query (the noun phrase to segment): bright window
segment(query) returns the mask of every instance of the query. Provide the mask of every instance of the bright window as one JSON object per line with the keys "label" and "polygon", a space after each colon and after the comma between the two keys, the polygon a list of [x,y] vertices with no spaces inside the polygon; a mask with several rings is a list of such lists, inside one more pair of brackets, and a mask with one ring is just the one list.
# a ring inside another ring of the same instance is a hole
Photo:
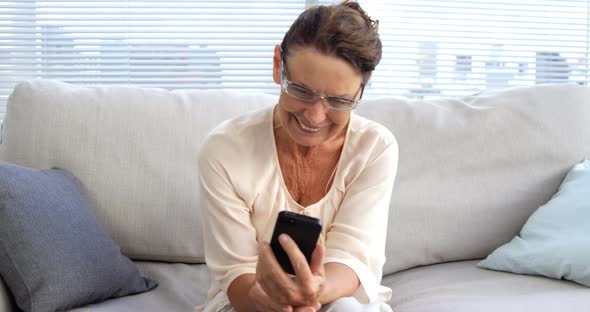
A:
{"label": "bright window", "polygon": [[468,95],[487,90],[526,85],[569,82],[587,85],[589,80],[590,18],[590,0],[501,0],[497,1],[483,0],[401,0],[397,1],[368,1],[365,8],[380,20],[380,32],[384,46],[383,60],[374,74],[372,88],[375,94],[397,94],[414,97]]}
{"label": "bright window", "polygon": [[[306,6],[332,2],[321,0],[206,1],[196,0],[160,1],[152,0],[104,1],[98,0],[76,1],[43,1],[21,0],[0,2],[0,120],[4,114],[7,97],[16,83],[34,78],[55,79],[78,84],[125,84],[173,89],[226,89],[278,93],[278,87],[273,83],[271,74],[273,46],[279,43],[290,24]],[[545,0],[461,1],[426,0],[380,1],[360,1],[370,15],[380,20],[380,33],[384,45],[383,62],[378,66],[365,96],[392,94],[414,97],[467,95],[491,89],[551,82],[569,82],[587,85],[589,80],[590,0],[552,1]]]}

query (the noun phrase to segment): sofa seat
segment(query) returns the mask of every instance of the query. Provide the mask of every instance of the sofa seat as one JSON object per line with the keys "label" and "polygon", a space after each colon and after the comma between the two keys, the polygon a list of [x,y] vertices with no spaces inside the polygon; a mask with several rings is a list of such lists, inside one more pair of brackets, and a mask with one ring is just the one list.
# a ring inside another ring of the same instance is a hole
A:
{"label": "sofa seat", "polygon": [[139,311],[146,312],[179,311],[193,311],[195,306],[206,301],[206,292],[208,288],[209,282],[208,272],[205,265],[192,265],[176,263],[137,261],[138,267],[146,277],[153,278],[159,282],[159,286],[151,291],[144,293],[112,300],[107,300],[103,302],[86,306],[82,308],[70,310],[72,312],[135,312]]}
{"label": "sofa seat", "polygon": [[590,289],[574,283],[535,276],[527,276],[481,269],[475,266],[480,260],[474,261],[463,261],[446,263],[414,268],[384,277],[383,284],[393,288],[393,299],[389,302],[395,312],[493,312],[502,311],[506,312],[517,311],[550,311],[587,312],[590,305]]}
{"label": "sofa seat", "polygon": [[[492,312],[550,311],[587,312],[590,305],[590,289],[567,281],[561,281],[535,276],[527,276],[481,269],[476,267],[479,260],[453,262],[420,267],[385,276],[382,283],[393,289],[393,297],[389,303],[396,312]],[[147,293],[111,300],[77,309],[70,312],[126,312],[143,311],[147,312],[174,311],[192,311],[196,305],[206,300],[206,291],[209,281],[208,273],[204,265],[193,265],[138,261],[136,263],[145,276],[156,279],[161,283],[157,288]]]}

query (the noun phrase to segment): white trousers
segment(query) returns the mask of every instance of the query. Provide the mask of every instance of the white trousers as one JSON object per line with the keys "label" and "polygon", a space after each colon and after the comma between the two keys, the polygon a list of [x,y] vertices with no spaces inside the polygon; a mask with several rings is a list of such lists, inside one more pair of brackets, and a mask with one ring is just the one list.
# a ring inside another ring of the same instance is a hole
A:
{"label": "white trousers", "polygon": [[344,297],[337,300],[324,306],[320,310],[320,312],[393,312],[390,306],[386,303],[382,301],[378,301],[368,304],[360,304],[355,298],[351,297]]}
{"label": "white trousers", "polygon": [[[360,304],[355,298],[351,297],[346,297],[335,300],[335,301],[323,306],[320,310],[320,312],[394,312],[388,304],[384,302],[379,300],[375,302],[368,304]],[[237,311],[230,306],[228,306],[221,310],[224,312],[235,312]]]}

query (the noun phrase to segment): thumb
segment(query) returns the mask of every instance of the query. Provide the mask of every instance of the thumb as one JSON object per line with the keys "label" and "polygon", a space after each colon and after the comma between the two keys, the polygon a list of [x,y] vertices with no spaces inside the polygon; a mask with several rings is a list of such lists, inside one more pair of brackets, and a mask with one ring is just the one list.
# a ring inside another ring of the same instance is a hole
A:
{"label": "thumb", "polygon": [[314,250],[312,254],[310,265],[310,267],[312,274],[317,275],[323,276],[325,275],[323,262],[325,255],[325,248],[323,244],[318,244]]}

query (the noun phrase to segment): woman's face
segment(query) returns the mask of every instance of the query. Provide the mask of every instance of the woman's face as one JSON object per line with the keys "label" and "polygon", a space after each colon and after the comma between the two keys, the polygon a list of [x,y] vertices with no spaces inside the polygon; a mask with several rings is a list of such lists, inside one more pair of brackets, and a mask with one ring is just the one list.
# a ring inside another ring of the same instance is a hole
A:
{"label": "woman's face", "polygon": [[[286,78],[290,81],[314,91],[323,96],[335,96],[350,99],[358,99],[361,95],[360,90],[363,76],[351,65],[339,58],[322,54],[313,48],[305,47],[292,49],[286,60]],[[309,147],[319,145],[344,135],[350,118],[350,112],[341,112],[328,108],[323,99],[319,98],[313,102],[306,102],[292,97],[283,91],[280,96],[274,122],[279,122],[290,139],[297,144]],[[273,78],[277,85],[281,83],[282,60],[279,49],[277,45],[273,62]]]}

